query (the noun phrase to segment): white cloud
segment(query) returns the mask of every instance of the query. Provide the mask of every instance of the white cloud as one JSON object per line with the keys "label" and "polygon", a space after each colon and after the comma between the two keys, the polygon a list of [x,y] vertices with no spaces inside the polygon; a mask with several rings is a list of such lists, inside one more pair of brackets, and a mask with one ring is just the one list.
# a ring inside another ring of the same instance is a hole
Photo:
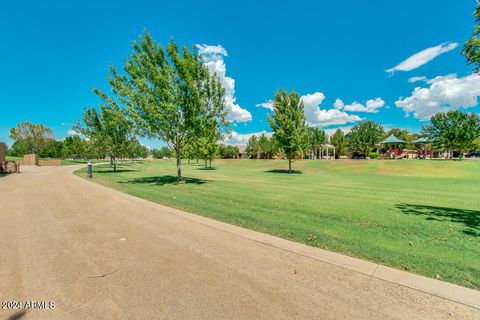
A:
{"label": "white cloud", "polygon": [[378,108],[379,109],[385,105],[385,101],[382,98],[378,97],[377,98],[368,100],[367,99],[366,104],[362,104],[355,101],[351,104],[347,105],[346,106],[342,100],[337,98],[334,104],[334,107],[339,110],[344,109],[342,110],[353,112],[358,112],[375,113],[379,112]]}
{"label": "white cloud", "polygon": [[334,105],[333,105],[335,109],[341,109],[345,106],[343,101],[341,99],[337,98],[334,103]]}
{"label": "white cloud", "polygon": [[343,134],[348,134],[351,130],[352,126],[343,126],[339,127],[329,128],[324,130],[330,138],[336,131],[338,130],[336,129],[340,129],[345,133]]}
{"label": "white cloud", "polygon": [[426,83],[431,84],[445,80],[447,80],[457,78],[457,74],[455,73],[451,74],[450,74],[443,76],[438,76],[432,79],[428,79],[424,81],[426,81]]}
{"label": "white cloud", "polygon": [[423,76],[414,76],[416,77],[412,77],[408,79],[409,84],[410,83],[414,83],[420,81],[426,81],[427,79],[427,77]]}
{"label": "white cloud", "polygon": [[209,58],[215,56],[228,56],[227,51],[220,45],[214,46],[212,45],[201,44],[197,45],[199,52],[203,57],[208,59]]}
{"label": "white cloud", "polygon": [[321,126],[340,125],[348,123],[355,122],[362,120],[363,119],[356,115],[351,115],[345,112],[335,108],[333,109],[321,109],[320,106],[325,99],[325,95],[321,92],[317,92],[305,95],[301,97],[304,104],[304,108],[306,117],[309,124],[316,126]]}
{"label": "white cloud", "polygon": [[273,100],[268,100],[268,101],[261,103],[257,104],[256,107],[261,107],[266,108],[270,110],[273,110]]}
{"label": "white cloud", "polygon": [[199,53],[202,57],[205,64],[211,74],[217,73],[216,74],[225,89],[225,101],[227,112],[226,120],[230,121],[245,122],[252,120],[252,116],[249,111],[236,104],[235,91],[235,79],[226,76],[226,66],[224,61],[224,57],[227,56],[227,51],[221,46],[212,46],[203,44],[197,46]]}
{"label": "white cloud", "polygon": [[254,136],[254,135],[258,137],[264,134],[269,137],[273,136],[272,135],[272,132],[263,131],[259,132],[244,134],[240,134],[234,131],[231,131],[229,135],[225,138],[224,142],[229,145],[246,145],[250,137]]}
{"label": "white cloud", "polygon": [[[303,95],[301,98],[304,104],[304,110],[307,121],[310,125],[323,127],[333,125],[340,125],[360,121],[364,119],[356,115],[351,115],[339,109],[343,107],[343,103],[339,98],[335,101],[333,109],[321,109],[320,107],[326,96],[321,92],[315,92],[315,93]],[[263,107],[273,111],[273,103],[272,99],[256,105],[258,107]]]}
{"label": "white cloud", "polygon": [[402,108],[406,115],[412,114],[417,118],[421,120],[426,120],[436,113],[456,109],[473,107],[478,105],[478,96],[480,96],[480,76],[473,74],[471,75],[459,78],[453,75],[449,75],[432,79],[427,81],[430,85],[428,88],[416,87],[410,96],[406,98],[400,97],[395,103],[397,107]]}
{"label": "white cloud", "polygon": [[459,44],[455,42],[446,42],[439,45],[425,49],[419,52],[414,54],[394,67],[384,70],[389,73],[393,73],[396,71],[408,71],[413,70],[429,62],[434,59],[438,56],[442,54],[450,51],[458,47]]}
{"label": "white cloud", "polygon": [[73,130],[69,130],[67,131],[68,135],[79,135],[79,133],[77,131]]}
{"label": "white cloud", "polygon": [[[367,100],[366,105],[366,107],[368,110],[375,110],[384,106],[385,105],[385,101],[382,98],[378,97],[377,98],[369,100]],[[371,112],[373,111],[369,111]]]}

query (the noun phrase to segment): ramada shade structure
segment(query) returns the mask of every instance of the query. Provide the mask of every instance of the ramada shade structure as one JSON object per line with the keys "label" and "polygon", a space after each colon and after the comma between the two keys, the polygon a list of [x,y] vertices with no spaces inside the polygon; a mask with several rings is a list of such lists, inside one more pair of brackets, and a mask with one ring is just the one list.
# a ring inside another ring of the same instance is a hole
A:
{"label": "ramada shade structure", "polygon": [[[389,156],[392,157],[397,157],[398,155],[397,145],[402,144],[406,144],[407,142],[396,137],[392,134],[390,136],[385,139],[382,143],[383,144],[390,145],[389,150]],[[394,148],[393,150],[390,149],[392,144]]]}
{"label": "ramada shade structure", "polygon": [[427,154],[429,154],[431,159],[432,157],[433,159],[433,154],[432,150],[427,150],[426,148],[426,144],[433,142],[427,138],[423,137],[420,138],[414,141],[414,143],[421,144],[424,146],[422,147],[420,152],[422,153],[419,155],[425,159],[427,156]]}
{"label": "ramada shade structure", "polygon": [[390,136],[385,139],[382,143],[385,144],[402,144],[407,143],[406,141],[399,139],[392,134]]}

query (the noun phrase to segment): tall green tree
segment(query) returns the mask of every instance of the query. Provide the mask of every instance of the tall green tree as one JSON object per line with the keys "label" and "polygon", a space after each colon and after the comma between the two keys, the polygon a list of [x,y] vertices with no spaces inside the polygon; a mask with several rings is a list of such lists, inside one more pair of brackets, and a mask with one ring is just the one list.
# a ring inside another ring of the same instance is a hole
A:
{"label": "tall green tree", "polygon": [[41,124],[33,124],[27,121],[20,123],[15,128],[11,128],[10,131],[9,136],[14,142],[18,144],[18,149],[23,150],[27,153],[33,153],[41,155],[42,150],[46,148],[50,144],[52,144],[55,140],[53,137],[52,129],[48,128]]}
{"label": "tall green tree", "polygon": [[212,136],[208,137],[207,135],[207,137],[203,137],[199,139],[196,145],[197,145],[197,154],[199,158],[205,161],[205,168],[208,168],[207,167],[208,162],[211,169],[212,165],[212,162],[218,152],[218,146],[217,141],[218,141],[216,137]]}
{"label": "tall green tree", "polygon": [[220,144],[218,148],[218,152],[220,157],[224,159],[232,159],[238,156],[240,152],[238,146]]}
{"label": "tall green tree", "polygon": [[140,158],[145,158],[147,157],[149,152],[147,147],[143,145],[135,138],[131,138],[126,144],[125,156],[133,161],[134,160]]}
{"label": "tall green tree", "polygon": [[63,143],[63,147],[62,154],[64,158],[71,158],[75,160],[78,159],[82,158],[86,158],[87,148],[87,142],[84,140],[78,135],[73,135],[65,138]]}
{"label": "tall green tree", "polygon": [[54,141],[48,144],[42,151],[40,156],[42,157],[49,158],[62,158],[63,152],[63,143],[62,141],[54,140]]}
{"label": "tall green tree", "polygon": [[282,89],[282,90],[275,92],[275,95],[273,103],[273,114],[267,118],[273,131],[273,138],[279,149],[284,152],[288,160],[289,166],[288,170],[291,174],[291,164],[292,160],[301,155],[306,150],[308,141],[306,119],[304,112],[304,105],[298,93],[294,91],[288,92]]}
{"label": "tall green tree", "polygon": [[22,142],[18,141],[14,141],[14,142],[11,147],[7,150],[7,155],[12,156],[18,157],[22,157],[23,155],[28,154],[26,147]]}
{"label": "tall green tree", "polygon": [[263,159],[271,159],[272,157],[273,152],[274,148],[273,144],[272,139],[267,136],[266,134],[262,133],[258,139],[258,150],[260,154],[260,158]]}
{"label": "tall green tree", "polygon": [[475,23],[474,30],[471,36],[467,42],[466,42],[462,51],[462,54],[466,57],[468,64],[472,64],[475,65],[475,71],[479,73],[480,63],[480,6],[480,2],[477,1],[477,6],[473,14],[473,16]]}
{"label": "tall green tree", "polygon": [[166,146],[163,146],[159,149],[155,149],[151,150],[151,153],[153,157],[159,159],[166,158],[170,158],[174,156],[174,154],[173,150]]}
{"label": "tall green tree", "polygon": [[99,105],[99,111],[93,107],[87,108],[82,117],[83,125],[80,121],[74,124],[73,129],[87,137],[94,143],[99,143],[103,144],[107,152],[110,157],[114,172],[117,171],[117,159],[124,156],[129,142],[132,137],[132,124],[125,111],[121,109],[117,101],[99,89],[94,89],[94,92],[100,97],[102,101]]}
{"label": "tall green tree", "polygon": [[463,151],[473,147],[476,139],[480,137],[480,116],[473,113],[468,113],[458,110],[454,110],[443,113],[438,113],[431,117],[431,124],[423,126],[422,133],[427,137],[439,148],[448,151],[450,159],[453,157],[453,151]]}
{"label": "tall green tree", "polygon": [[330,142],[335,148],[336,154],[340,156],[341,155],[345,155],[347,151],[347,146],[348,144],[346,140],[344,132],[340,129],[337,129],[334,134],[330,137]]}
{"label": "tall green tree", "polygon": [[260,151],[259,144],[257,136],[253,135],[249,138],[245,151],[249,156],[251,158],[257,158],[259,151]]}
{"label": "tall green tree", "polygon": [[308,138],[308,142],[310,150],[313,154],[313,159],[317,159],[317,154],[319,149],[328,142],[327,135],[325,131],[320,129],[316,127],[308,127],[307,130]]}
{"label": "tall green tree", "polygon": [[360,122],[353,126],[350,133],[350,145],[354,150],[363,154],[367,157],[370,151],[371,151],[383,140],[384,136],[384,130],[382,125],[373,121],[369,120]]}
{"label": "tall green tree", "polygon": [[118,98],[128,109],[135,122],[138,133],[151,138],[159,138],[171,146],[175,151],[176,156],[178,181],[182,181],[181,158],[185,148],[195,137],[217,136],[221,127],[227,125],[225,121],[225,114],[224,91],[217,76],[210,75],[196,49],[190,50],[184,46],[180,51],[175,42],[171,42],[165,49],[154,41],[147,31],[143,37],[133,43],[133,52],[128,58],[121,74],[112,66],[109,81],[115,94]]}

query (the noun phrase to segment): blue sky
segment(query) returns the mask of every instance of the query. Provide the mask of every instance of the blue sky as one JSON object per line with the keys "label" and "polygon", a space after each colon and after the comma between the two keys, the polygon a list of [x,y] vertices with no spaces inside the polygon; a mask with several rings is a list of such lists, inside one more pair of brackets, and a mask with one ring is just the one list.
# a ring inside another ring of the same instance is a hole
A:
{"label": "blue sky", "polygon": [[[472,13],[476,4],[475,0],[331,1],[292,1],[288,3],[277,1],[170,1],[163,3],[156,1],[19,1],[3,1],[0,5],[0,141],[8,141],[8,129],[25,120],[50,126],[59,140],[66,136],[72,122],[80,117],[84,107],[96,105],[98,101],[91,91],[95,87],[107,89],[105,78],[110,62],[119,67],[131,49],[131,42],[147,28],[158,42],[165,44],[173,37],[177,42],[191,46],[201,43],[212,71],[224,70],[224,80],[230,94],[229,109],[234,111],[231,116],[234,121],[232,143],[242,143],[250,134],[269,130],[266,115],[270,113],[267,102],[278,88],[295,89],[303,96],[309,122],[330,131],[339,127],[347,129],[360,119],[370,119],[381,122],[387,127],[401,127],[417,132],[425,119],[434,112],[460,108],[478,113],[477,99],[480,83],[459,52],[473,29]],[[159,141],[145,141],[152,146],[159,146]]]}

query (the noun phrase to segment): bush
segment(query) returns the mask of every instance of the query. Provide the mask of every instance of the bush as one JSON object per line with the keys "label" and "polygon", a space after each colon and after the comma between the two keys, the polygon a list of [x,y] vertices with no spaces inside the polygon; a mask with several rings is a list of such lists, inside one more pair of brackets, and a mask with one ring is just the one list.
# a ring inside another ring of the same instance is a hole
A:
{"label": "bush", "polygon": [[368,155],[369,158],[371,159],[375,159],[379,157],[379,154],[375,152],[370,152]]}

